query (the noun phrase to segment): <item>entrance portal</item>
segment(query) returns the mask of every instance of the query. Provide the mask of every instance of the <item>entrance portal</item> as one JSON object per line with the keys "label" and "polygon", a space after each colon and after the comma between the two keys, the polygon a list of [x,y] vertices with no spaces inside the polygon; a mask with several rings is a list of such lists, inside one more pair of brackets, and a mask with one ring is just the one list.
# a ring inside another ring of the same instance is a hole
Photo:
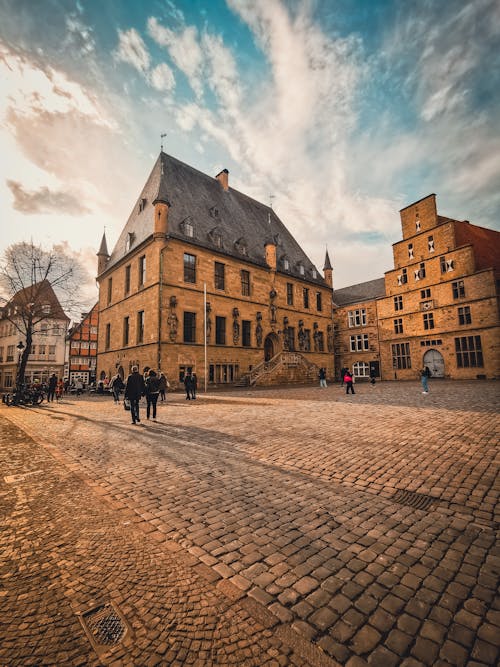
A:
{"label": "entrance portal", "polygon": [[264,360],[268,361],[275,356],[278,352],[279,340],[276,334],[272,333],[265,337],[264,346]]}
{"label": "entrance portal", "polygon": [[443,357],[439,351],[435,349],[430,349],[424,354],[423,361],[423,367],[427,366],[431,372],[431,376],[433,377],[444,378],[444,361]]}

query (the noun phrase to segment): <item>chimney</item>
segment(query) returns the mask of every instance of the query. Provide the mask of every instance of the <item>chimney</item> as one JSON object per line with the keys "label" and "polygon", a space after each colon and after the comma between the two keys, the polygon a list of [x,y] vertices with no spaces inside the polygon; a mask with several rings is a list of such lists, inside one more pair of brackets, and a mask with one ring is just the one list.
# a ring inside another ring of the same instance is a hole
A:
{"label": "chimney", "polygon": [[229,187],[228,181],[228,177],[229,173],[227,169],[223,169],[219,174],[217,174],[215,178],[217,179],[222,186],[224,190],[224,191],[228,191]]}

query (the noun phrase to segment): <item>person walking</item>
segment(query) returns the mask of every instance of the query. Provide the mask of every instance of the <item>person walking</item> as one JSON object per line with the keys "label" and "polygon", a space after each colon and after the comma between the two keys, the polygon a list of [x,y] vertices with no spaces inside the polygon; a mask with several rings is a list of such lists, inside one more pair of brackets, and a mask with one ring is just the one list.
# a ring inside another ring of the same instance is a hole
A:
{"label": "person walking", "polygon": [[152,409],[152,417],[153,421],[156,421],[157,409],[157,403],[160,392],[160,379],[157,374],[153,369],[150,369],[145,384],[147,407],[147,419],[150,419],[151,413],[151,407]]}
{"label": "person walking", "polygon": [[127,378],[125,389],[125,398],[128,398],[130,402],[132,424],[140,423],[139,404],[141,398],[145,392],[145,385],[143,377],[140,373],[137,366],[133,366],[131,374]]}
{"label": "person walking", "polygon": [[55,397],[55,394],[58,382],[58,378],[54,372],[51,377],[49,379],[47,392],[47,401],[49,402],[53,402]]}
{"label": "person walking", "polygon": [[160,385],[160,392],[159,394],[161,402],[165,402],[166,400],[166,390],[168,386],[168,382],[167,378],[164,373],[161,372],[159,377]]}
{"label": "person walking", "polygon": [[372,387],[375,386],[376,380],[376,373],[374,368],[370,368],[370,383]]}
{"label": "person walking", "polygon": [[112,391],[115,403],[120,403],[120,394],[125,387],[125,385],[119,373],[112,377],[109,387]]}
{"label": "person walking", "polygon": [[320,388],[327,388],[326,377],[326,369],[322,366],[319,371],[319,374]]}
{"label": "person walking", "polygon": [[191,371],[187,371],[184,377],[184,383],[186,394],[186,400],[190,400],[191,398],[192,386],[192,380]]}
{"label": "person walking", "polygon": [[428,379],[431,375],[430,369],[426,366],[420,371],[422,389],[423,389],[422,393],[424,394],[428,394],[429,392]]}
{"label": "person walking", "polygon": [[193,400],[196,399],[197,385],[197,377],[195,372],[191,372],[191,396]]}
{"label": "person walking", "polygon": [[346,385],[346,395],[349,394],[350,389],[352,394],[356,394],[355,393],[353,386],[354,379],[353,376],[350,371],[346,369],[345,374],[343,378],[343,381]]}
{"label": "person walking", "polygon": [[341,387],[344,386],[344,379],[345,375],[348,370],[348,368],[344,367],[342,367],[340,373],[340,381],[341,379],[340,385]]}

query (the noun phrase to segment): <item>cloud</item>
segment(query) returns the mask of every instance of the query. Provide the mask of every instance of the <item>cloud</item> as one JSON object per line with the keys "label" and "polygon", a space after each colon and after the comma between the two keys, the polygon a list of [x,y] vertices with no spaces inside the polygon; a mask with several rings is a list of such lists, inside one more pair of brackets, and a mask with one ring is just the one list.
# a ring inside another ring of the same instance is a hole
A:
{"label": "cloud", "polygon": [[168,92],[172,91],[175,86],[175,79],[171,69],[167,64],[161,63],[151,70],[149,77],[150,83],[156,90]]}
{"label": "cloud", "polygon": [[142,73],[146,73],[150,66],[151,59],[144,42],[138,32],[133,27],[127,31],[118,30],[119,43],[117,49],[114,54],[116,60],[129,64]]}
{"label": "cloud", "polygon": [[155,17],[149,17],[147,24],[147,29],[149,34],[157,44],[167,49],[172,60],[179,70],[185,74],[193,90],[199,98],[202,94],[203,89],[202,78],[202,72],[203,54],[200,46],[198,42],[198,30],[193,26],[184,27],[179,33],[177,33],[161,25]]}
{"label": "cloud", "polygon": [[43,187],[35,191],[26,191],[20,183],[16,181],[8,180],[6,182],[14,197],[14,201],[13,205],[15,209],[25,214],[46,213],[65,213],[72,216],[84,214],[89,212],[88,208],[82,204],[80,198],[62,191],[52,191],[47,187]]}

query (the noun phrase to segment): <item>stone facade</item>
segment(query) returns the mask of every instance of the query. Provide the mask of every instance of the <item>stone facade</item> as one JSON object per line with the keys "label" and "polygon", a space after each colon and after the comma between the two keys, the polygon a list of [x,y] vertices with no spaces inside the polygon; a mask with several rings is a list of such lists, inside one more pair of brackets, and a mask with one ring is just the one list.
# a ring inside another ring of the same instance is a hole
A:
{"label": "stone facade", "polygon": [[[331,288],[299,248],[272,210],[229,188],[227,170],[212,179],[162,154],[138,201],[139,214],[132,214],[113,253],[109,257],[104,239],[99,252],[99,300],[98,377],[110,377],[117,371],[126,377],[132,365],[157,368],[166,373],[172,386],[180,384],[188,367],[196,372],[200,386],[213,385],[236,382],[257,366],[283,352],[296,352],[307,360],[302,364],[292,364],[288,356],[289,374],[282,369],[262,382],[310,381],[312,368],[326,367],[329,376],[333,375]],[[182,176],[182,183],[193,178],[192,188],[186,193],[175,179],[176,169]],[[180,212],[181,206],[197,189],[201,198]],[[308,365],[308,373],[299,372],[303,364]],[[234,229],[236,221],[242,228]]]}
{"label": "stone facade", "polygon": [[[457,379],[500,378],[500,343],[499,288],[500,269],[498,232],[441,216],[437,213],[435,195],[431,195],[401,210],[403,239],[393,245],[394,268],[386,273],[383,291],[373,292],[374,281],[365,284],[371,298],[363,298],[363,289],[347,288],[334,292],[336,339],[336,348],[341,356],[335,365],[365,369],[357,375],[367,374],[363,362],[379,361],[380,376],[384,379],[415,379],[423,366],[428,366],[433,376]],[[366,323],[358,324],[356,330],[360,335],[369,334],[369,349],[352,354],[350,345],[349,311],[366,310]],[[375,332],[373,325],[375,316],[377,324]]]}

